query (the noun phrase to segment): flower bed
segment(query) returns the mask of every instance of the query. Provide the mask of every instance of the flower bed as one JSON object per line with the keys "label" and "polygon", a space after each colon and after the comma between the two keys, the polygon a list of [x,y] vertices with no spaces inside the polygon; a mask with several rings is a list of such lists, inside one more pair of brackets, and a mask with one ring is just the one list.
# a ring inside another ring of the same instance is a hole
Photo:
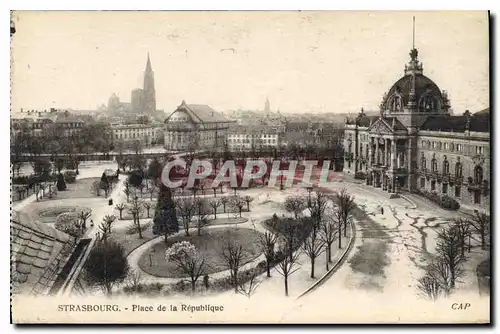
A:
{"label": "flower bed", "polygon": [[191,236],[187,237],[183,234],[168,239],[167,247],[163,241],[161,241],[154,245],[140,257],[138,264],[140,268],[148,274],[161,277],[176,277],[183,278],[188,275],[178,269],[175,263],[167,262],[165,258],[166,248],[176,242],[188,241],[196,247],[197,252],[206,258],[208,264],[206,272],[208,274],[222,271],[228,269],[225,261],[222,255],[224,241],[230,239],[237,242],[243,246],[243,257],[241,262],[241,266],[253,260],[261,254],[259,242],[260,233],[250,229],[240,228],[242,229],[232,228],[228,229],[216,229],[203,231],[200,237],[194,228],[191,232]]}
{"label": "flower bed", "polygon": [[73,206],[55,206],[57,207],[52,207],[39,209],[33,212],[31,216],[32,218],[37,220],[43,223],[55,223],[57,216],[64,213],[73,212],[78,212],[82,210],[90,210],[91,213],[93,210],[87,207]]}

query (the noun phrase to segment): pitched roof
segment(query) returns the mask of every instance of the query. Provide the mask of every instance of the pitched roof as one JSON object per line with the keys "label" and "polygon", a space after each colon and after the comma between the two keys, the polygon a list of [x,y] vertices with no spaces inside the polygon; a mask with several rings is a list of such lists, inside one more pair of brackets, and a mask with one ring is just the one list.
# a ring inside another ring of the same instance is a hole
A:
{"label": "pitched roof", "polygon": [[194,123],[213,123],[218,122],[220,123],[225,122],[229,122],[229,120],[221,114],[210,107],[211,106],[200,104],[186,104],[183,100],[181,105],[171,114],[167,117],[167,121],[171,116],[171,115],[178,111],[182,110],[188,113]]}
{"label": "pitched roof", "polygon": [[[424,122],[420,128],[420,130],[431,131],[454,132],[465,132],[467,120],[466,115],[454,116],[448,116],[445,115],[441,116],[431,116]],[[488,108],[471,115],[470,119],[469,130],[475,132],[490,132],[490,117],[489,108]]]}
{"label": "pitched roof", "polygon": [[397,117],[384,117],[384,120],[390,125],[393,130],[400,131],[406,131],[407,129],[398,119]]}
{"label": "pitched roof", "polygon": [[60,272],[66,263],[74,248],[74,242],[72,237],[65,233],[61,232],[42,223],[33,221],[29,219],[24,219],[17,214],[13,213],[11,224],[11,263],[12,287],[13,293],[42,294],[47,294],[52,286],[55,282]]}

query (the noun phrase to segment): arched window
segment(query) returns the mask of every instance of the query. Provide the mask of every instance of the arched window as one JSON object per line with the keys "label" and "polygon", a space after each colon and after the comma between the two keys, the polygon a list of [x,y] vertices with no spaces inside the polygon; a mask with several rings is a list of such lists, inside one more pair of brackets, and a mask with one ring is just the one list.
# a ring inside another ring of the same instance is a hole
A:
{"label": "arched window", "polygon": [[401,111],[403,106],[402,99],[400,96],[396,95],[392,98],[392,100],[390,106],[392,111]]}
{"label": "arched window", "polygon": [[424,170],[427,168],[426,164],[426,160],[425,156],[422,156],[421,159],[421,169]]}
{"label": "arched window", "polygon": [[449,163],[446,158],[445,156],[445,160],[443,162],[443,174],[445,175],[449,174]]}
{"label": "arched window", "polygon": [[483,170],[481,166],[476,166],[474,169],[474,178],[475,184],[481,184],[483,180]]}
{"label": "arched window", "polygon": [[432,173],[433,172],[437,172],[437,161],[434,157],[431,162]]}
{"label": "arched window", "polygon": [[457,162],[455,166],[455,176],[458,178],[462,177],[462,164],[459,162]]}

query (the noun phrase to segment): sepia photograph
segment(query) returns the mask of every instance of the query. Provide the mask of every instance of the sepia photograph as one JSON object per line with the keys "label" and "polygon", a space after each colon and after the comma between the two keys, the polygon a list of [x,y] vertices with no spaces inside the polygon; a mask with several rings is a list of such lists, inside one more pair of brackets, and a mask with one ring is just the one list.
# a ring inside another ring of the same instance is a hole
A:
{"label": "sepia photograph", "polygon": [[490,324],[492,172],[490,142],[490,13],[486,11],[12,11],[10,21],[11,88],[10,129],[10,263],[11,323],[18,324]]}

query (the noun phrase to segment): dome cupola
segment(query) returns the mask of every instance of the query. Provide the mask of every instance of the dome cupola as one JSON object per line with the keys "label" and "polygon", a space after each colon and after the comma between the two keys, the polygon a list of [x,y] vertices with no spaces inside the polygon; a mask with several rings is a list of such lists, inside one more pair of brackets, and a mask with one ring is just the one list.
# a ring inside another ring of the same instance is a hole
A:
{"label": "dome cupola", "polygon": [[404,72],[404,76],[397,81],[384,96],[380,108],[382,114],[420,113],[445,114],[449,114],[449,100],[445,91],[441,91],[437,85],[429,78],[423,74],[423,65],[418,58],[418,51],[414,45],[409,54],[410,58],[409,63],[405,65]]}

